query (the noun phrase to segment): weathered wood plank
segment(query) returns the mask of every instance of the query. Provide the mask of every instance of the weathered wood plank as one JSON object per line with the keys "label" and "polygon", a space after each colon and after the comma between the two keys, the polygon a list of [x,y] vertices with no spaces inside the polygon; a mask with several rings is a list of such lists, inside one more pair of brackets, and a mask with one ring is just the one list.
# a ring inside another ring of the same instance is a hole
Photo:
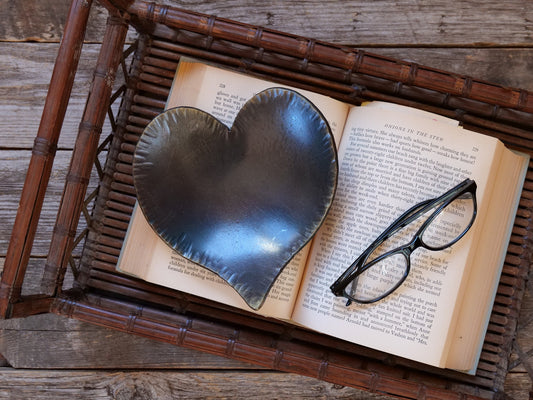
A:
{"label": "weathered wood plank", "polygon": [[[0,257],[6,255],[8,245],[20,198],[28,164],[31,156],[31,150],[0,150]],[[70,159],[70,151],[57,151],[54,164],[39,223],[32,252],[36,256],[45,256],[48,252],[50,241],[64,185]],[[94,171],[89,191],[96,187],[97,175]],[[85,220],[80,218],[79,232],[86,226]]]}
{"label": "weathered wood plank", "polygon": [[[59,45],[54,43],[50,44],[22,43],[0,43],[0,72],[0,116],[0,148],[31,148],[38,129],[43,108]],[[58,144],[59,148],[72,148],[74,144],[92,77],[100,45],[86,44],[82,50],[79,67],[76,76],[60,139]],[[103,128],[104,133],[111,131],[108,123]]]}
{"label": "weathered wood plank", "polygon": [[15,370],[7,368],[0,368],[0,399],[19,400],[64,400],[79,399],[124,400],[128,399],[145,400],[170,400],[179,398],[194,399],[217,398],[246,399],[299,399],[310,398],[331,399],[376,400],[389,398],[376,394],[372,394],[302,376],[272,372],[252,372],[244,374],[239,371],[198,372],[150,371],[133,372],[123,371],[108,372],[104,371],[95,371]]}
{"label": "weathered wood plank", "polygon": [[[4,23],[0,27],[0,40],[5,41],[50,42],[59,42],[62,36],[71,1],[69,0],[52,0],[48,1],[30,0],[26,0],[22,2],[16,2],[9,0],[0,0],[0,14]],[[105,25],[107,17],[107,10],[94,1],[94,5],[91,10],[85,40],[89,42],[101,41],[105,30]]]}
{"label": "weathered wood plank", "polygon": [[509,373],[506,378],[504,388],[505,398],[515,400],[530,400],[533,393],[532,387],[532,383],[529,377],[526,373]]}
{"label": "weathered wood plank", "polygon": [[[501,1],[451,1],[441,0],[424,3],[408,1],[366,1],[358,0],[329,2],[317,0],[283,2],[273,1],[259,2],[252,0],[191,0],[186,2],[165,0],[161,2],[196,11],[332,42],[363,46],[369,45],[408,46],[427,45],[450,46],[523,46],[532,44],[533,11],[523,0]],[[3,22],[0,26],[0,41],[60,41],[70,1],[64,0],[27,0],[23,2],[0,0],[0,13]],[[95,42],[101,40],[107,12],[95,2],[90,19],[86,40]]]}
{"label": "weathered wood plank", "polygon": [[[0,255],[5,257],[13,225],[15,218],[27,168],[31,155],[31,151],[2,150],[0,156]],[[43,255],[47,254],[50,237],[53,227],[57,208],[59,205],[62,184],[56,179],[52,177],[43,206],[41,217],[35,240],[34,254]],[[59,162],[59,168],[57,168],[57,162],[54,167],[55,175],[59,177],[65,177],[66,174],[65,167],[69,163],[65,158],[67,152],[58,152],[57,159]]]}
{"label": "weathered wood plank", "polygon": [[24,319],[0,321],[0,352],[11,366],[15,368],[60,369],[141,369],[146,368],[169,369],[258,369],[256,366],[160,342],[92,325],[52,314],[47,314],[29,317]]}
{"label": "weathered wood plank", "polygon": [[[22,288],[22,296],[43,294],[40,285],[46,260],[44,257],[40,258],[31,257],[29,261],[26,271]],[[63,289],[67,289],[72,288],[74,283],[74,276],[72,270],[68,267],[64,281]],[[5,257],[0,257],[0,271],[4,269]],[[3,325],[0,324],[0,330]],[[79,260],[76,257],[76,262]]]}

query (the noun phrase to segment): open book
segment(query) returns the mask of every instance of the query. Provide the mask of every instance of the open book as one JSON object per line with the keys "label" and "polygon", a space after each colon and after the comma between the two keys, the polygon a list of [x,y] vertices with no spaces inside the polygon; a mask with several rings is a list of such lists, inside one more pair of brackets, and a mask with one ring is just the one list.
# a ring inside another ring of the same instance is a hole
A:
{"label": "open book", "polygon": [[[320,109],[330,124],[338,146],[339,174],[336,196],[326,220],[311,242],[297,254],[277,279],[259,313],[267,316],[288,320],[314,330],[365,346],[435,366],[473,372],[476,367],[505,256],[529,158],[506,149],[499,140],[461,128],[456,121],[407,107],[386,103],[374,102],[359,106],[352,106],[315,93],[294,89],[306,97]],[[467,177],[477,181],[478,216],[473,226],[463,239],[448,249],[436,253],[420,249],[412,255],[411,272],[402,286],[391,295],[377,303],[367,305],[353,304],[346,308],[344,299],[334,297],[329,287],[368,245],[401,213],[419,201],[439,196]],[[149,226],[140,209],[135,207],[117,267],[119,271],[139,277],[147,281],[252,311],[233,289],[212,272],[183,258],[166,245]],[[276,84],[190,60],[181,60],[166,107],[192,106],[210,113],[229,126],[241,106],[253,95]]]}

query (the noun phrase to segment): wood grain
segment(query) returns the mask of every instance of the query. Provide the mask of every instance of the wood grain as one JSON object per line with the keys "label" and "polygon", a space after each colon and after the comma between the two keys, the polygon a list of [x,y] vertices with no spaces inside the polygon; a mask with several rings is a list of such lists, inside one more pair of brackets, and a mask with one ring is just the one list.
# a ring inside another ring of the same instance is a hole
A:
{"label": "wood grain", "polygon": [[[224,398],[330,398],[383,399],[387,397],[334,385],[314,379],[259,369],[250,365],[164,344],[52,315],[44,315],[0,322],[0,372],[0,399],[70,399],[74,398],[117,399]],[[493,0],[416,2],[412,1],[345,1],[327,2],[320,0],[275,1],[235,0],[183,0],[164,3],[309,37],[358,47],[373,52],[491,81],[503,85],[533,90],[533,82],[530,77],[533,69],[533,10],[527,2],[520,0],[502,2]],[[0,0],[0,72],[0,216],[0,268],[3,267],[5,253],[33,143],[69,6],[69,0]],[[95,2],[93,8],[77,74],[42,215],[23,293],[38,293],[42,270],[70,156],[104,29],[107,12]],[[529,293],[525,299],[509,373],[505,385],[505,395],[510,399],[529,399],[532,384],[527,372],[533,368],[533,363],[528,356],[533,348],[533,300]],[[136,34],[129,32],[128,41],[134,40]],[[69,274],[67,285],[73,281]]]}
{"label": "wood grain", "polygon": [[34,371],[0,368],[0,399],[19,400],[33,399],[38,400],[96,399],[107,400],[147,400],[198,399],[214,398],[221,399],[294,399],[298,398],[370,400],[377,400],[389,398],[376,394],[366,393],[350,388],[296,375],[273,372],[249,372],[244,375],[239,371],[217,371],[213,372],[191,371],[180,372],[170,371],[64,371],[48,370]]}
{"label": "wood grain", "polygon": [[[278,1],[230,0],[206,0],[168,1],[160,2],[192,10],[331,42],[362,46],[384,46],[401,47],[421,45],[428,46],[466,47],[518,46],[531,45],[531,32],[533,28],[533,10],[523,0],[501,1],[451,1],[441,0],[429,2],[397,1],[366,1],[356,0],[332,2],[318,0]],[[68,0],[28,0],[21,2],[0,0],[0,8],[3,22],[0,26],[0,41],[35,41],[56,42],[60,40],[69,4]],[[92,13],[86,40],[92,42],[101,40],[107,12],[96,3]]]}
{"label": "wood grain", "polygon": [[[43,267],[46,261],[46,257],[32,257],[29,261],[22,289],[22,295],[35,295],[42,294],[42,291],[40,287],[41,280],[43,272]],[[70,267],[67,271],[63,288],[73,288],[74,276]],[[5,261],[5,257],[0,257],[0,271],[3,269]],[[1,350],[0,354],[2,354]]]}
{"label": "wood grain", "polygon": [[[6,149],[0,151],[0,257],[5,257],[11,230],[13,225],[24,180],[26,171],[31,155],[31,150],[16,150]],[[55,221],[70,160],[70,151],[61,151],[57,152],[48,189],[45,198],[32,252],[34,256],[42,257],[47,254],[50,244],[50,237]],[[93,171],[90,190],[95,189],[97,184],[97,173]],[[78,231],[84,230],[87,222],[81,217]]]}
{"label": "wood grain", "polygon": [[[56,43],[7,43],[0,43],[0,72],[0,107],[2,114],[0,121],[0,149],[10,148],[19,149],[31,149],[37,132],[53,68],[59,47]],[[99,44],[85,44],[82,49],[79,67],[75,79],[72,93],[67,110],[64,124],[58,145],[60,149],[72,149],[85,104],[100,46]],[[103,133],[110,133],[110,127],[107,123],[103,128]]]}
{"label": "wood grain", "polygon": [[[19,320],[2,321],[2,329],[0,333],[0,353],[4,355],[8,363],[14,368],[63,369],[195,369],[249,369],[258,370],[256,366],[195,351],[104,328],[51,314],[33,316]],[[32,348],[31,352],[23,348]]]}

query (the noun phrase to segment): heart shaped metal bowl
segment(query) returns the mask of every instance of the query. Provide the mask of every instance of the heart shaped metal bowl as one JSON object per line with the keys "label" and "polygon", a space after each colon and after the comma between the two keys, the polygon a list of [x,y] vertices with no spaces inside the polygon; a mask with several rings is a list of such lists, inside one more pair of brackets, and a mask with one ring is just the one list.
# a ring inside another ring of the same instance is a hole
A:
{"label": "heart shaped metal bowl", "polygon": [[273,88],[259,93],[247,102],[239,112],[231,129],[209,114],[195,108],[181,107],[168,110],[157,117],[147,126],[139,141],[134,155],[133,174],[139,205],[150,225],[165,242],[183,256],[213,271],[233,286],[251,308],[258,309],[263,303],[273,283],[283,268],[313,236],[323,221],[332,202],[336,187],[338,168],[335,144],[327,121],[315,106],[295,91],[279,88]]}

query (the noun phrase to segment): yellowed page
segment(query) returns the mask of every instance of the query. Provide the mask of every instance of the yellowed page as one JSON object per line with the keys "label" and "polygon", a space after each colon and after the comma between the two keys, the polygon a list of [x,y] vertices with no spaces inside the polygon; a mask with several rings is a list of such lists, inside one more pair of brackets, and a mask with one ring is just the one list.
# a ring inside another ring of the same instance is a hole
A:
{"label": "yellowed page", "polygon": [[410,107],[397,104],[379,101],[372,102],[366,102],[361,105],[367,108],[367,109],[371,107],[394,112],[400,112],[410,116],[411,117],[422,118],[426,118],[436,122],[439,122],[447,124],[458,127],[459,123],[457,120],[445,117],[438,114],[433,113],[423,110],[417,109]]}
{"label": "yellowed page", "polygon": [[143,215],[141,218],[136,218],[136,214],[143,214],[135,205],[127,231],[116,268],[121,272],[145,279],[146,271],[146,265],[149,265],[152,261],[154,250],[159,240],[158,236],[154,234]]}
{"label": "yellowed page", "polygon": [[[493,170],[494,152],[498,142],[488,137],[467,132],[448,123],[421,116],[378,107],[360,107],[351,110],[339,151],[340,167],[339,182],[335,200],[327,219],[314,240],[310,258],[293,316],[293,320],[312,329],[393,354],[437,366],[443,367],[454,327],[454,316],[464,288],[466,268],[470,256],[469,252],[486,216],[489,203],[484,193],[491,191],[489,173]],[[368,305],[354,304],[346,308],[344,299],[333,297],[329,287],[366,247],[401,213],[419,201],[439,196],[467,177],[475,179],[478,185],[478,219],[467,235],[450,249],[438,252],[419,249],[411,257],[412,267],[408,278],[396,292],[380,302]]]}
{"label": "yellowed page", "polygon": [[[130,223],[130,230],[142,232],[134,236],[130,233],[124,248],[136,247],[130,243],[140,243],[146,240],[154,246],[149,250],[145,245],[143,250],[151,254],[151,262],[146,266],[134,266],[134,263],[125,263],[127,257],[121,256],[118,268],[122,271],[127,272],[143,270],[138,276],[150,282],[173,288],[241,308],[251,310],[234,290],[214,274],[202,267],[193,263],[178,255],[162,241],[150,227],[141,212],[136,212]],[[247,100],[257,93],[268,88],[282,86],[248,76],[217,68],[201,63],[181,60],[167,104],[167,109],[179,106],[193,106],[212,114],[230,127],[238,111]],[[277,280],[259,313],[284,319],[288,319],[291,315],[309,250],[307,246],[293,259]],[[294,89],[309,99],[325,116],[338,143],[348,111],[349,106],[328,97],[305,91]]]}
{"label": "yellowed page", "polygon": [[490,317],[490,311],[492,307],[512,230],[525,176],[529,162],[529,157],[524,154],[518,154],[508,150],[500,143],[502,154],[494,181],[493,192],[490,196],[489,215],[496,218],[486,218],[484,222],[470,275],[468,288],[465,293],[456,328],[446,364],[448,368],[475,373],[482,347],[483,340]]}

